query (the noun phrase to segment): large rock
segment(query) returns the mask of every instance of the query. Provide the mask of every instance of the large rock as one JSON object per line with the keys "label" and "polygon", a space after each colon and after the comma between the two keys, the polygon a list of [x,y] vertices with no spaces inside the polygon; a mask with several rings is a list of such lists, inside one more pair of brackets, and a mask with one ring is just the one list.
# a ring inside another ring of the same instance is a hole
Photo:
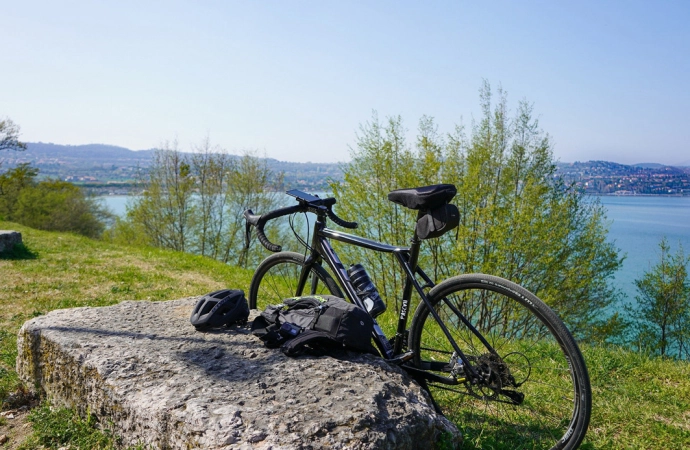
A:
{"label": "large rock", "polygon": [[0,230],[0,253],[11,250],[15,245],[22,243],[22,234],[16,231],[6,230]]}
{"label": "large rock", "polygon": [[459,441],[458,430],[443,417],[435,413],[425,392],[399,369],[374,356],[346,352],[340,357],[286,357],[280,351],[267,349],[245,328],[202,333],[195,330],[187,321],[196,298],[165,302],[125,302],[111,307],[58,310],[29,321],[19,331],[17,370],[23,380],[49,397],[53,404],[71,407],[94,414],[104,423],[111,423],[125,445],[144,444],[153,448],[170,449],[208,448],[306,449],[315,448],[350,449],[428,449],[443,434]]}

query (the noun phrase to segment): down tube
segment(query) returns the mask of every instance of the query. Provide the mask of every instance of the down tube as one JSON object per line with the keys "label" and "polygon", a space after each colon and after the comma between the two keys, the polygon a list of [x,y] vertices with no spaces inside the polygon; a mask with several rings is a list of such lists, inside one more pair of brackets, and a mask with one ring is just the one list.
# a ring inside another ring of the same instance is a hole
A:
{"label": "down tube", "polygon": [[[321,252],[328,264],[334,272],[340,283],[345,289],[347,295],[351,302],[365,310],[367,310],[357,295],[344,266],[326,238],[319,237],[319,243],[321,247]],[[378,349],[383,356],[388,359],[393,358],[393,348],[375,319],[373,319],[374,325],[373,337]]]}

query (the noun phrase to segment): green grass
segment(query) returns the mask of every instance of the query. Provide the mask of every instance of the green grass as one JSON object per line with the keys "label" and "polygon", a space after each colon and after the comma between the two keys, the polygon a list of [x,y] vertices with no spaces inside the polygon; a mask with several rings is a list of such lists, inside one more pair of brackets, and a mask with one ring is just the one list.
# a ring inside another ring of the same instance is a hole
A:
{"label": "green grass", "polygon": [[627,351],[614,347],[584,347],[583,351],[592,381],[593,413],[585,448],[633,448],[656,449],[690,449],[690,363],[653,358],[634,352]]}
{"label": "green grass", "polygon": [[[12,223],[0,222],[0,228],[21,231],[25,245],[12,253],[0,255],[0,358],[0,402],[21,386],[14,369],[16,356],[16,335],[21,325],[28,319],[58,308],[111,305],[124,300],[166,300],[201,294],[224,287],[248,288],[252,271],[227,266],[207,258],[160,250],[124,247],[69,234],[38,231]],[[677,449],[688,448],[690,441],[690,363],[658,359],[614,347],[586,347],[582,348],[589,369],[593,391],[593,410],[591,424],[582,449],[612,448]],[[23,448],[34,448],[40,445],[52,448],[69,445],[73,448],[112,448],[116,440],[110,432],[94,431],[95,419],[80,418],[71,411],[54,410],[44,406],[33,411],[31,416],[34,432]]]}
{"label": "green grass", "polygon": [[98,428],[96,418],[90,414],[84,419],[70,409],[54,409],[47,405],[43,405],[30,412],[29,419],[33,426],[35,432],[19,446],[19,450],[30,450],[38,448],[59,448],[68,446],[74,450],[116,450],[117,446],[117,439],[107,426]]}

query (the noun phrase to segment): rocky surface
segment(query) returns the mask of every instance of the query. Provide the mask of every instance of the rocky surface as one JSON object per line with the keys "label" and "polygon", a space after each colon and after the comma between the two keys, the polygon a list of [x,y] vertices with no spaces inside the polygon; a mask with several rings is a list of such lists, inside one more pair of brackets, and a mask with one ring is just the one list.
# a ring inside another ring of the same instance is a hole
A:
{"label": "rocky surface", "polygon": [[444,418],[435,413],[425,393],[399,369],[374,356],[345,352],[337,356],[288,358],[278,350],[266,349],[247,329],[238,327],[205,333],[197,332],[187,321],[197,298],[165,302],[124,302],[112,307],[59,310],[26,322],[19,332],[17,370],[23,380],[51,399],[52,403],[91,412],[105,423],[111,422],[123,445],[143,444],[150,448],[173,449],[205,448],[278,449],[428,449],[443,434],[459,440],[458,430]]}
{"label": "rocky surface", "polygon": [[21,233],[16,231],[6,230],[0,230],[0,253],[10,250],[16,245],[22,243],[22,238]]}

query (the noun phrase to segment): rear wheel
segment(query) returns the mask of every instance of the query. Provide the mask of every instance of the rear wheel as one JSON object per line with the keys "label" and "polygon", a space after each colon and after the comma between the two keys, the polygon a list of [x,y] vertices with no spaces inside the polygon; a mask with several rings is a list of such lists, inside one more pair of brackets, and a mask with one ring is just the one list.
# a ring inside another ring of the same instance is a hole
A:
{"label": "rear wheel", "polygon": [[342,293],[335,281],[327,271],[320,265],[313,265],[302,290],[298,290],[298,283],[301,270],[304,264],[305,259],[303,255],[293,252],[280,252],[267,257],[257,268],[251,282],[249,292],[249,308],[263,310],[267,305],[280,303],[287,298],[303,295],[334,295],[342,298]]}
{"label": "rear wheel", "polygon": [[[466,380],[465,367],[424,302],[420,304],[414,316],[409,337],[409,348],[416,352],[413,362],[416,367],[430,371],[436,377],[426,382],[437,407],[462,430],[465,448],[525,449],[574,449],[580,444],[587,430],[591,411],[591,394],[588,373],[579,348],[566,327],[551,309],[534,295],[516,284],[497,277],[478,274],[451,277],[428,292],[431,303],[460,349],[482,378],[477,385]],[[476,329],[476,334],[467,323]]]}

